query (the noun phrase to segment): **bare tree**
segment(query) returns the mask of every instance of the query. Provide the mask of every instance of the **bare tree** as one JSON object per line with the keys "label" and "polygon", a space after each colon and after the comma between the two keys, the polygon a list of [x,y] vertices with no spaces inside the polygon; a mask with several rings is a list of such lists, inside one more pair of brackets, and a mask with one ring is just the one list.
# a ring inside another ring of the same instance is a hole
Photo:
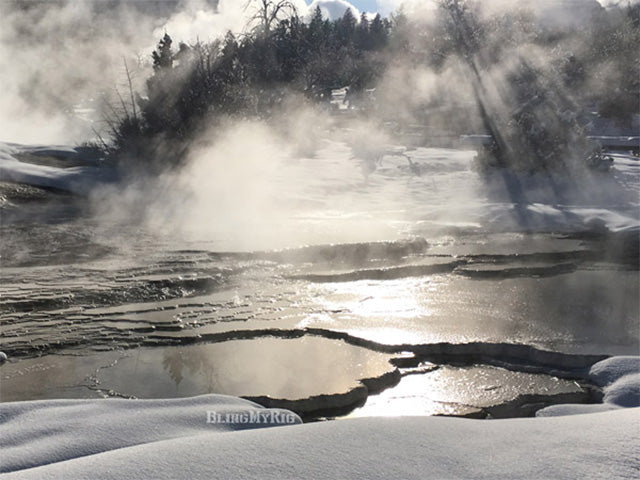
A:
{"label": "bare tree", "polygon": [[268,34],[276,23],[284,19],[297,15],[297,10],[293,3],[289,0],[248,0],[244,7],[245,11],[252,10],[252,14],[247,25],[252,26],[253,31],[259,31]]}

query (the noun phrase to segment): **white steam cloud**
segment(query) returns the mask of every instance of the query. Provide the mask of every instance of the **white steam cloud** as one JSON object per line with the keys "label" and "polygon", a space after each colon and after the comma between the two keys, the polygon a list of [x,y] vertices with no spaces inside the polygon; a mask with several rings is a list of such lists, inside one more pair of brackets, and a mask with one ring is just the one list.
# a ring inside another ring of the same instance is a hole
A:
{"label": "white steam cloud", "polygon": [[309,12],[313,12],[319,6],[324,17],[330,20],[335,20],[340,18],[343,16],[347,9],[350,9],[356,18],[359,18],[360,14],[359,10],[346,0],[314,0],[311,4],[308,9]]}
{"label": "white steam cloud", "polygon": [[[4,87],[0,100],[0,139],[21,142],[75,143],[91,137],[91,127],[99,129],[101,124],[77,121],[78,106],[95,107],[99,97],[111,95],[124,79],[124,60],[132,71],[138,92],[144,90],[144,81],[150,73],[149,54],[165,31],[177,42],[209,41],[229,31],[241,32],[252,12],[238,0],[220,0],[215,8],[212,1],[198,0],[169,4],[153,12],[144,11],[126,2],[117,3],[117,8],[101,9],[102,3],[79,0],[60,1],[19,8],[16,2],[0,2],[3,28],[0,32],[0,84]],[[107,199],[102,217],[111,212],[132,216],[133,206],[144,206],[143,219],[159,229],[173,228],[182,231],[196,228],[226,240],[237,248],[256,246],[255,236],[258,231],[265,248],[278,243],[297,244],[319,239],[286,223],[293,213],[300,211],[298,203],[317,203],[325,208],[328,194],[310,195],[308,189],[313,188],[313,178],[286,177],[286,172],[307,173],[314,170],[298,170],[294,163],[303,157],[311,159],[328,120],[317,111],[304,109],[294,102],[271,128],[259,123],[243,123],[215,132],[215,141],[207,141],[207,133],[193,149],[187,166],[180,175],[162,178],[159,183],[147,187],[138,185]],[[393,60],[376,93],[381,106],[407,124],[412,123],[416,108],[439,102],[466,108],[474,104],[472,90],[459,63],[452,60],[437,71],[398,58]],[[425,28],[418,28],[416,45],[434,17],[433,1],[414,0],[405,2],[405,13],[424,23]],[[320,5],[330,18],[340,17],[352,5],[342,0],[316,0],[309,7],[299,0],[299,14]],[[374,124],[360,125],[355,122],[349,125],[350,133],[367,132],[365,140],[357,139],[352,143],[370,145],[384,136]],[[600,6],[595,0],[547,0],[548,5]],[[438,112],[434,111],[430,119],[417,119],[421,127],[446,129],[447,125],[438,124]],[[352,231],[341,232],[342,240],[355,240],[364,230],[351,220]],[[398,191],[388,195],[376,195],[371,204],[392,205]],[[337,177],[334,182],[349,192],[361,189],[362,183],[339,184],[343,180]],[[482,7],[514,5],[513,1],[496,0],[482,3]],[[386,0],[379,7],[390,10],[397,8],[401,2]],[[504,75],[499,69],[509,65],[498,63],[491,73],[496,79]],[[340,200],[339,211],[352,198],[347,195],[334,195]],[[545,55],[531,49],[534,60],[546,62]],[[364,181],[351,171],[348,178]],[[349,158],[349,153],[341,152],[336,158]],[[563,10],[570,19],[573,8]],[[349,168],[362,168],[354,161]],[[319,166],[319,171],[329,171],[329,167]],[[113,208],[113,202],[120,202],[120,208]]]}
{"label": "white steam cloud", "polygon": [[[151,73],[150,54],[164,33],[168,33],[177,41],[192,43],[199,40],[207,42],[223,36],[228,30],[240,33],[255,10],[239,0],[174,0],[145,2],[65,0],[46,1],[2,0],[0,4],[2,23],[0,30],[0,84],[3,90],[0,100],[0,140],[25,143],[79,143],[94,137],[94,130],[104,133],[106,127],[100,109],[107,103],[119,105],[118,93],[128,98],[125,63],[131,72],[136,91],[144,92],[144,81]],[[304,13],[307,7],[303,0],[296,0],[295,5]]]}

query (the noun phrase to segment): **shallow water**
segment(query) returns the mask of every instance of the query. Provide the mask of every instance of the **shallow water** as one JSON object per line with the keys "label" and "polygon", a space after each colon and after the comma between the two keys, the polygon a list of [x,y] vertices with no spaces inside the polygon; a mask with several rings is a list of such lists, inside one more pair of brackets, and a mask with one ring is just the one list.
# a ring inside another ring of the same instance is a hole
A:
{"label": "shallow water", "polygon": [[577,394],[582,391],[575,382],[541,374],[534,374],[510,371],[500,368],[484,366],[454,367],[444,366],[422,374],[405,376],[398,385],[368,399],[365,405],[351,413],[348,417],[375,416],[469,415],[482,409],[512,401],[523,395],[546,395]]}
{"label": "shallow water", "polygon": [[[3,294],[0,303],[3,350],[12,357],[32,356],[66,347],[93,348],[128,348],[151,341],[171,343],[172,339],[259,329],[293,329],[314,328],[345,332],[361,338],[392,345],[443,342],[457,343],[474,341],[530,344],[545,349],[575,353],[616,354],[637,352],[638,304],[636,294],[639,288],[637,271],[602,262],[585,261],[581,254],[589,249],[589,243],[546,236],[526,239],[524,251],[542,255],[560,252],[567,256],[559,262],[572,268],[556,271],[557,262],[523,262],[524,255],[503,249],[498,257],[486,253],[486,236],[465,237],[462,246],[448,238],[441,240],[363,244],[359,249],[349,245],[248,254],[223,254],[201,250],[164,250],[165,245],[138,245],[145,255],[111,253],[91,259],[79,248],[64,251],[77,256],[84,262],[58,265],[3,267],[0,273]],[[488,269],[496,275],[470,278],[468,272]],[[471,253],[475,239],[481,253]],[[321,251],[326,260],[312,261]]]}
{"label": "shallow water", "polygon": [[[497,374],[493,367],[441,369],[436,372],[405,377],[398,386],[368,399],[359,380],[380,377],[395,370],[389,361],[411,346],[476,342],[483,344],[523,344],[546,350],[577,354],[635,353],[638,349],[638,272],[616,264],[596,261],[582,255],[592,249],[590,243],[546,235],[526,236],[522,255],[501,247],[499,256],[487,251],[487,235],[465,236],[461,243],[452,238],[291,249],[286,251],[226,254],[198,249],[169,250],[158,244],[143,257],[112,252],[71,264],[8,267],[1,270],[3,295],[0,301],[2,348],[11,358],[1,369],[0,401],[44,398],[114,396],[153,398],[216,393],[290,400],[352,392],[340,413],[367,401],[356,415],[423,414],[474,414],[485,408],[483,378],[496,385],[494,402],[514,400],[513,392],[552,396],[558,393],[548,385],[561,385],[560,392],[575,392],[574,383],[551,376],[512,372]],[[504,275],[474,278],[462,271],[486,268]],[[552,260],[559,252],[572,269],[556,273]],[[517,252],[516,238],[499,236],[492,239],[511,243]],[[390,387],[397,381],[385,380],[380,388]],[[338,338],[345,334],[349,344]]]}
{"label": "shallow water", "polygon": [[[82,396],[113,395],[125,397],[148,398],[182,397],[213,393],[241,396],[266,396],[285,399],[302,399],[316,395],[345,393],[357,387],[359,380],[378,377],[393,370],[389,355],[319,337],[306,336],[296,339],[261,338],[250,340],[236,340],[187,346],[145,347],[123,351],[109,351],[90,355],[53,355],[21,361],[4,371],[2,391],[0,397],[4,401],[15,399],[38,399],[55,384],[70,389],[81,385],[85,391],[75,390],[75,394]],[[63,393],[63,388],[57,387],[57,394]],[[25,382],[25,378],[38,381]]]}

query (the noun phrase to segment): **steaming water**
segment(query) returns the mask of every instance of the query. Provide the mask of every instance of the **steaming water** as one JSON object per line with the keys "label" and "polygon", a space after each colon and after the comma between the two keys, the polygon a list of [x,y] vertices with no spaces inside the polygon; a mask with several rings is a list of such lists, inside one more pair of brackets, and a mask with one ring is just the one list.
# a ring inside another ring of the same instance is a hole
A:
{"label": "steaming water", "polygon": [[[389,149],[373,170],[365,159],[353,158],[344,143],[326,143],[317,157],[278,167],[277,199],[285,205],[275,217],[257,218],[240,209],[235,223],[219,218],[205,231],[159,232],[155,225],[98,218],[69,197],[48,198],[47,202],[11,202],[3,211],[0,317],[1,348],[11,360],[2,367],[1,401],[31,398],[104,395],[177,396],[209,392],[292,398],[345,391],[362,379],[391,371],[387,346],[477,342],[528,345],[559,352],[587,354],[638,353],[638,267],[603,251],[601,238],[566,233],[585,225],[580,209],[625,217],[634,207],[625,201],[598,211],[593,204],[533,204],[527,233],[516,230],[510,202],[493,199],[472,168],[472,152],[424,148],[409,153],[420,170],[412,171],[402,149]],[[446,393],[430,396],[440,407],[422,412],[446,413],[445,403],[466,402],[469,392],[446,387],[488,377],[505,392],[573,392],[576,387],[569,381],[552,390],[549,376],[519,377],[483,367],[473,370],[444,370],[424,381]],[[622,159],[613,180],[623,178],[620,189],[633,191],[637,183],[635,160]],[[425,385],[411,387],[405,378],[398,388],[424,391]],[[350,346],[334,338],[348,334]],[[536,234],[531,225],[544,225]]]}

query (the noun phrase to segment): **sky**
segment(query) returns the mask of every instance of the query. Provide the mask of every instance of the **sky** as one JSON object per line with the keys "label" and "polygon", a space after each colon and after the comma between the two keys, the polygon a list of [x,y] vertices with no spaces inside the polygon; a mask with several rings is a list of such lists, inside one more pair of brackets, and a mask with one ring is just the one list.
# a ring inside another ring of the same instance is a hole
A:
{"label": "sky", "polygon": [[[337,3],[342,3],[347,1],[359,11],[364,12],[380,13],[383,15],[387,15],[396,10],[399,5],[404,2],[402,0],[336,0]],[[619,3],[626,4],[626,1],[614,0],[598,0],[601,5],[606,6]],[[405,3],[416,3],[428,0],[405,0]],[[313,0],[306,0],[306,4],[311,4]],[[638,2],[638,0],[632,0],[631,3],[634,4]]]}
{"label": "sky", "polygon": [[354,6],[361,11],[374,12],[378,12],[378,0],[352,0],[350,3]]}
{"label": "sky", "polygon": [[[336,3],[344,3],[348,2],[360,12],[380,13],[386,15],[394,11],[401,2],[401,0],[335,0]],[[306,4],[312,4],[313,0],[306,0]]]}

